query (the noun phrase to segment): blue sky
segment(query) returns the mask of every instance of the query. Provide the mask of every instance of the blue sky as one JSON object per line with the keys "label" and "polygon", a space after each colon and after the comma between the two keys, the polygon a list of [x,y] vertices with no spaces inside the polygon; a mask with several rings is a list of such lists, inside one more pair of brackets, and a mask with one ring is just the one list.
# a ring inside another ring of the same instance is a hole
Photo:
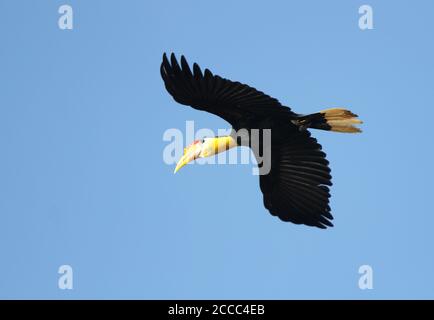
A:
{"label": "blue sky", "polygon": [[[0,1],[0,148],[0,298],[82,298],[235,298],[256,299],[343,298],[368,299],[391,298],[434,298],[434,258],[432,253],[434,214],[430,201],[433,197],[432,142],[434,47],[432,40],[434,3],[430,1],[326,1],[95,1]],[[252,85],[272,95],[301,114],[343,105],[358,113],[365,122],[362,135],[345,135],[327,132],[314,132],[331,161],[333,181],[331,205],[336,227],[322,230],[280,222],[264,209],[257,176],[251,174],[251,165],[190,165],[173,176],[174,166],[163,163],[163,133],[170,128],[185,129],[185,120],[194,120],[196,128],[224,129],[229,125],[217,117],[176,104],[166,92],[158,71],[161,57],[164,51],[181,54],[220,75]],[[60,30],[57,25],[59,5],[70,4],[74,11],[74,30]],[[358,8],[365,3],[373,7],[375,29],[362,31],[358,26]],[[373,290],[358,289],[358,267],[368,263],[374,270]],[[59,290],[57,269],[65,263],[73,268],[73,290]]]}

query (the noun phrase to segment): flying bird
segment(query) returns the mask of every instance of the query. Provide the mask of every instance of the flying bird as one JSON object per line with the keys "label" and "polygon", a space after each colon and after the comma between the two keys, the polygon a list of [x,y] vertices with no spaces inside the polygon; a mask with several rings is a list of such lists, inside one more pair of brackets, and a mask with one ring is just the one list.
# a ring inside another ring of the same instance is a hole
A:
{"label": "flying bird", "polygon": [[[165,87],[176,102],[217,115],[232,125],[232,133],[227,136],[213,137],[195,141],[186,148],[176,167],[175,172],[188,163],[198,158],[208,157],[243,144],[233,133],[243,129],[250,133],[254,129],[271,129],[271,145],[259,147],[269,148],[271,157],[268,164],[270,168],[269,173],[260,175],[260,188],[263,194],[263,204],[270,213],[284,221],[316,227],[323,229],[334,226],[331,222],[333,218],[329,204],[330,194],[329,188],[332,184],[329,163],[321,146],[311,135],[308,129],[315,129],[346,133],[357,133],[362,131],[355,125],[362,123],[358,116],[347,109],[333,108],[306,115],[294,113],[289,107],[283,105],[276,99],[250,86],[215,75],[208,68],[203,71],[195,62],[191,69],[185,57],[181,55],[180,64],[172,52],[169,60],[164,52],[160,71]],[[258,159],[258,151],[253,149],[254,154]]]}

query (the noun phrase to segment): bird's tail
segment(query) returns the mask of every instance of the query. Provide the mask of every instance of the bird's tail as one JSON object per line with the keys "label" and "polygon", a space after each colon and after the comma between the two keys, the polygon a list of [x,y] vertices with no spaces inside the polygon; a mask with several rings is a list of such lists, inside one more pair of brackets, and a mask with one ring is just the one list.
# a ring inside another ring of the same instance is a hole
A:
{"label": "bird's tail", "polygon": [[354,125],[363,123],[358,117],[357,115],[346,109],[340,108],[331,108],[312,114],[298,117],[297,122],[301,128],[312,128],[337,132],[348,133],[358,133],[362,130]]}

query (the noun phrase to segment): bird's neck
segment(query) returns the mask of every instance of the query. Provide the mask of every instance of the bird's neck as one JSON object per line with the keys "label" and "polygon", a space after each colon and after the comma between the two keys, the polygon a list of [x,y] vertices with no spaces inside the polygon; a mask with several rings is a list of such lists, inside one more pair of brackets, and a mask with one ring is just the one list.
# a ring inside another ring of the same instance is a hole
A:
{"label": "bird's neck", "polygon": [[233,137],[229,136],[219,136],[221,137],[217,137],[211,138],[212,147],[211,145],[212,150],[212,154],[217,154],[228,150],[237,146],[236,140]]}

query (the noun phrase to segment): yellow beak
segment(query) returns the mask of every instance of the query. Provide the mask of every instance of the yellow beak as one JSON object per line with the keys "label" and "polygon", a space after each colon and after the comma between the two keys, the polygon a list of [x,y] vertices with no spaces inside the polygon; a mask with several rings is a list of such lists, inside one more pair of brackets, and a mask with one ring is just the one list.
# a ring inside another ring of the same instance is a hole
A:
{"label": "yellow beak", "polygon": [[193,144],[188,147],[184,149],[184,154],[178,162],[174,171],[174,174],[178,171],[184,166],[190,162],[197,158],[197,156],[200,152],[200,148],[195,144]]}

